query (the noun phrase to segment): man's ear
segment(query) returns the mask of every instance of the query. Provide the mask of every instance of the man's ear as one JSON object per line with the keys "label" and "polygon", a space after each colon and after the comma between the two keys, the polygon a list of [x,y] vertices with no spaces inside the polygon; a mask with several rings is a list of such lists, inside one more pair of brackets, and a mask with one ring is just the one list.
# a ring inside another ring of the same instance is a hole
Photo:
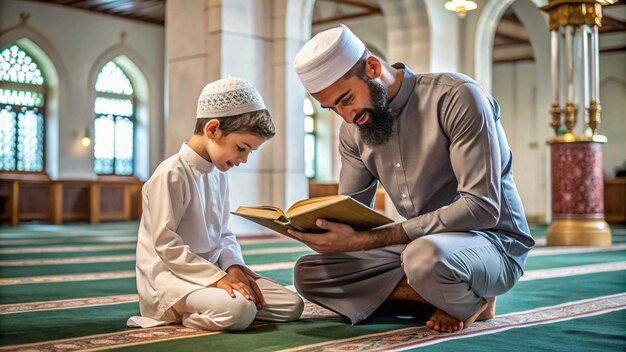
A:
{"label": "man's ear", "polygon": [[367,76],[371,79],[375,79],[381,76],[382,72],[382,64],[380,60],[375,56],[370,56],[366,59],[365,66],[365,72]]}
{"label": "man's ear", "polygon": [[206,137],[210,139],[212,139],[216,136],[217,132],[219,129],[220,124],[219,120],[215,119],[211,119],[205,124],[204,131]]}

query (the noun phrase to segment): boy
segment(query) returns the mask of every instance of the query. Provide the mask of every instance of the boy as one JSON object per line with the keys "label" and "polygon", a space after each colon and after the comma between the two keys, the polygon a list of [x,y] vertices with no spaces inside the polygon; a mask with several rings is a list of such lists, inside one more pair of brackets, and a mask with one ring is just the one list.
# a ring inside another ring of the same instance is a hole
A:
{"label": "boy", "polygon": [[161,163],[143,187],[143,212],[138,235],[136,274],[141,316],[128,318],[129,327],[150,327],[181,322],[186,327],[204,330],[244,330],[256,319],[279,322],[291,321],[299,318],[303,309],[303,302],[299,296],[276,283],[256,274],[245,265],[240,248],[233,233],[228,229],[229,209],[229,191],[226,171],[247,161],[250,153],[275,134],[271,118],[260,95],[252,85],[241,78],[230,77],[206,85],[198,99],[197,120],[194,134],[188,142],[183,144],[179,152]]}

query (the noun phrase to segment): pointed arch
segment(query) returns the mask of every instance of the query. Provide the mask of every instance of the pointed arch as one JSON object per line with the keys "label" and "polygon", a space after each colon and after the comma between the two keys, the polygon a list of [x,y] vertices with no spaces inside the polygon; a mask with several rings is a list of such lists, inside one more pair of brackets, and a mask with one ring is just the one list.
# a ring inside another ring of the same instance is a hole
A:
{"label": "pointed arch", "polygon": [[[91,102],[95,101],[96,96],[96,92],[94,88],[100,71],[108,62],[112,61],[123,70],[132,83],[134,90],[134,96],[135,100],[134,109],[134,114],[136,121],[134,143],[135,147],[134,160],[134,175],[141,179],[148,179],[150,171],[150,137],[151,125],[150,116],[154,115],[150,108],[150,100],[152,95],[150,89],[151,83],[148,76],[144,72],[148,65],[141,55],[132,48],[122,42],[107,49],[95,60],[88,77],[88,87],[90,87],[89,100]],[[93,118],[91,114],[87,117]]]}
{"label": "pointed arch", "polygon": [[[492,73],[492,58],[493,44],[497,27],[504,13],[513,4],[518,0],[489,0],[484,6],[481,12],[476,29],[474,45],[474,77],[487,91],[491,91]],[[542,25],[537,28],[531,27],[527,27],[532,42],[541,38],[540,36],[534,36],[532,31],[543,30]],[[546,5],[548,0],[527,0],[527,2],[534,4],[537,8]],[[543,55],[538,55],[536,44],[534,44],[533,49],[536,58]],[[524,14],[520,17],[521,22],[527,21],[528,16]],[[544,26],[547,31],[547,23],[544,19]],[[538,23],[536,19],[532,19],[533,23]],[[536,16],[542,16],[538,12]],[[545,64],[549,68],[549,62]],[[546,38],[550,37],[546,35]]]}
{"label": "pointed arch", "polygon": [[67,72],[60,56],[48,39],[42,34],[26,23],[21,24],[10,28],[0,33],[0,50],[3,50],[12,44],[16,44],[28,52],[31,57],[38,62],[41,71],[46,79],[46,87],[47,91],[46,98],[45,151],[45,170],[52,179],[58,178],[59,172],[59,128],[66,104],[67,80]]}
{"label": "pointed arch", "polygon": [[[520,110],[515,108],[501,118],[506,127],[511,148],[514,152],[514,171],[518,176],[517,186],[525,206],[527,215],[532,217],[549,218],[549,200],[550,189],[547,146],[539,142],[547,139],[551,132],[548,126],[551,83],[545,79],[550,77],[550,40],[547,15],[538,8],[546,4],[547,0],[489,0],[481,9],[476,23],[475,32],[471,44],[473,49],[472,62],[474,77],[489,93],[493,91],[493,47],[497,28],[506,10],[511,7],[528,33],[535,61],[533,64],[519,66],[515,64],[512,73],[527,66],[534,77],[526,77],[515,82],[533,82],[526,86],[527,90],[512,99],[528,99],[529,105]],[[497,100],[499,92],[493,92]]]}

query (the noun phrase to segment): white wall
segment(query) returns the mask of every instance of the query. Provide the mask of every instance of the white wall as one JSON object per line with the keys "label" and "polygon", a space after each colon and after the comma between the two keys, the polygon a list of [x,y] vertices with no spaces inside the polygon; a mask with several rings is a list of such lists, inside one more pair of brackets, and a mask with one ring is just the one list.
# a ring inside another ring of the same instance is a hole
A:
{"label": "white wall", "polygon": [[626,53],[608,53],[601,56],[600,63],[600,78],[601,84],[600,89],[601,117],[602,121],[598,133],[604,135],[608,138],[608,142],[603,148],[603,166],[605,179],[615,178],[615,172],[617,168],[626,169]]}
{"label": "white wall", "polygon": [[[58,124],[50,127],[55,133],[48,135],[46,148],[56,148],[57,160],[52,157],[47,158],[47,168],[52,178],[69,179],[92,179],[96,177],[93,171],[93,144],[87,148],[81,146],[80,141],[87,127],[93,134],[93,88],[88,84],[100,61],[124,54],[134,62],[146,79],[149,96],[146,104],[148,119],[146,127],[150,141],[139,140],[138,144],[145,143],[144,152],[138,158],[150,158],[138,164],[142,176],[149,174],[163,158],[163,95],[164,69],[164,30],[162,26],[142,23],[43,3],[9,0],[3,0],[0,4],[0,47],[4,48],[25,36],[49,55],[59,74],[60,86],[58,100],[48,102],[58,105]],[[20,26],[20,13],[31,14],[26,26]],[[119,36],[122,31],[126,32],[126,40],[122,43]]]}
{"label": "white wall", "polygon": [[549,113],[539,108],[537,101],[538,86],[535,62],[521,62],[516,63],[496,64],[493,68],[493,95],[500,105],[501,109],[501,121],[513,154],[513,169],[515,181],[523,203],[527,217],[531,219],[545,219],[547,208],[546,196],[548,188],[548,178],[546,168],[547,148],[543,134],[549,127]]}

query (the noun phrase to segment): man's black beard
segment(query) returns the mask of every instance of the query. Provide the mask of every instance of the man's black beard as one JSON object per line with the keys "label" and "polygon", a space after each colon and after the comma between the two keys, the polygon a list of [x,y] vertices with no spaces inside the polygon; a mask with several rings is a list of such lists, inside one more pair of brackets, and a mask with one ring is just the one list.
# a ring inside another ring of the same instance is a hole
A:
{"label": "man's black beard", "polygon": [[370,98],[372,102],[372,108],[363,109],[355,116],[355,120],[367,112],[368,116],[368,121],[362,125],[357,125],[362,139],[368,146],[373,147],[379,146],[387,143],[391,136],[393,124],[393,120],[388,110],[387,101],[388,92],[385,86],[378,82],[370,79],[367,83],[370,93]]}

